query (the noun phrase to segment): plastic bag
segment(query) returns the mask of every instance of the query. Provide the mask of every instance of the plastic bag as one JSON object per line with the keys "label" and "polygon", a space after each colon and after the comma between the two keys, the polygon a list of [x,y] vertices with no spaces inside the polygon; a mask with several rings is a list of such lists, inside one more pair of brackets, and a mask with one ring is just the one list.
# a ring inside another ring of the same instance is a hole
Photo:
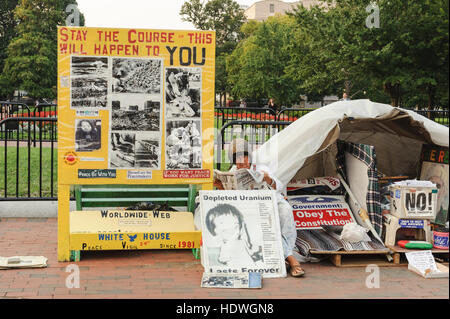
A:
{"label": "plastic bag", "polygon": [[345,225],[344,224],[340,237],[341,240],[344,240],[349,242],[352,243],[363,241],[371,241],[371,240],[367,233],[369,230],[355,223],[349,223]]}

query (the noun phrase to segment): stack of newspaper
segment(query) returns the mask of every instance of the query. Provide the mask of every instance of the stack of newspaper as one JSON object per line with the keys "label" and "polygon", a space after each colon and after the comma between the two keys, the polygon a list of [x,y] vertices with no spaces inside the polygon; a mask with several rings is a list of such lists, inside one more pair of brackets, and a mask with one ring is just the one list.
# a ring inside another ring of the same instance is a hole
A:
{"label": "stack of newspaper", "polygon": [[244,273],[229,275],[221,275],[210,273],[203,273],[202,282],[201,287],[210,288],[262,288],[262,278],[260,273],[252,272],[248,273]]}
{"label": "stack of newspaper", "polygon": [[225,190],[270,190],[270,188],[267,184],[263,179],[264,176],[260,173],[253,170],[243,168],[232,171],[223,172],[215,169],[214,172],[214,179],[221,181],[223,186]]}
{"label": "stack of newspaper", "polygon": [[15,256],[11,257],[0,257],[0,269],[19,268],[42,268],[47,267],[47,258],[40,256]]}

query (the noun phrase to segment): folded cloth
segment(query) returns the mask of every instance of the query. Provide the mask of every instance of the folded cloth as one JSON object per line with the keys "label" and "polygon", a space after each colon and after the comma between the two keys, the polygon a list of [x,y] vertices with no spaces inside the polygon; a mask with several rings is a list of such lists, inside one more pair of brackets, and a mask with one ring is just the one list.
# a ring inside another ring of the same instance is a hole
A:
{"label": "folded cloth", "polygon": [[0,257],[0,269],[21,268],[42,268],[47,267],[47,258],[42,256],[15,256],[11,257]]}

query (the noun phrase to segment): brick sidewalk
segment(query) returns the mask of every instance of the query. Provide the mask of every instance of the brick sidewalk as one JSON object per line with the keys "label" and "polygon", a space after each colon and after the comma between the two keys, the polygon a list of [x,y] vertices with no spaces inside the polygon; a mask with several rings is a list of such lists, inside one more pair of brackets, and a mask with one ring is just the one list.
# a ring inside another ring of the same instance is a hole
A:
{"label": "brick sidewalk", "polygon": [[0,222],[0,256],[7,257],[18,255],[45,256],[48,260],[48,267],[36,269],[16,269],[0,270],[0,298],[125,298],[129,299],[146,298],[206,299],[211,298],[278,299],[365,298],[449,298],[449,279],[425,279],[409,271],[404,267],[380,267],[380,288],[368,289],[365,284],[368,274],[364,267],[356,268],[336,268],[326,261],[319,263],[309,263],[302,265],[306,272],[306,278],[289,278],[263,279],[263,289],[221,289],[201,288],[200,283],[203,270],[199,260],[195,260],[190,250],[119,251],[83,252],[81,261],[76,263],[80,270],[80,288],[67,289],[65,284],[68,273],[65,268],[72,263],[58,263],[57,258],[57,220],[53,218],[36,219],[18,218],[2,218]]}

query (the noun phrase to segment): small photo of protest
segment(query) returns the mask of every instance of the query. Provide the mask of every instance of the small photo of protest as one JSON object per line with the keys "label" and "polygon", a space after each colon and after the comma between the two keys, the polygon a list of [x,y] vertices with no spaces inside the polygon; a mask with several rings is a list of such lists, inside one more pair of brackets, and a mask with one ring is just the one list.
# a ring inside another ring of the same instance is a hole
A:
{"label": "small photo of protest", "polygon": [[201,144],[201,133],[200,120],[192,120],[188,121],[166,121],[166,169],[200,169],[202,165]]}
{"label": "small photo of protest", "polygon": [[91,77],[84,77],[80,78],[72,78],[71,85],[71,106],[74,108],[102,108],[106,107],[107,103],[107,89],[108,85],[106,79]]}
{"label": "small photo of protest", "polygon": [[88,152],[98,150],[101,148],[101,119],[76,119],[75,124],[75,151],[80,152]]}
{"label": "small photo of protest", "polygon": [[135,149],[135,168],[158,169],[160,166],[160,136],[159,132],[140,132],[136,134]]}
{"label": "small photo of protest", "polygon": [[74,56],[71,60],[71,107],[76,108],[93,107],[102,108],[107,106],[108,72],[108,58],[102,57],[78,57]]}
{"label": "small photo of protest", "polygon": [[160,131],[160,108],[161,104],[160,101],[155,101],[149,98],[149,96],[138,94],[125,94],[123,95],[113,95],[111,105],[112,103],[112,125],[111,127],[113,131]]}
{"label": "small photo of protest", "polygon": [[110,155],[109,160],[110,164],[110,168],[135,168],[135,153],[136,133],[129,133],[111,132],[110,151]]}
{"label": "small photo of protest", "polygon": [[114,93],[134,93],[157,94],[161,94],[161,78],[162,72],[161,68],[162,64],[161,60],[157,59],[129,58],[114,58],[112,63],[113,67],[112,72],[113,76],[112,91]]}
{"label": "small photo of protest", "polygon": [[201,111],[201,68],[166,68],[166,114],[167,118],[187,118],[200,117]]}
{"label": "small photo of protest", "polygon": [[71,76],[74,77],[78,76],[99,77],[105,78],[109,77],[108,68],[108,57],[87,57],[73,56],[71,62]]}

